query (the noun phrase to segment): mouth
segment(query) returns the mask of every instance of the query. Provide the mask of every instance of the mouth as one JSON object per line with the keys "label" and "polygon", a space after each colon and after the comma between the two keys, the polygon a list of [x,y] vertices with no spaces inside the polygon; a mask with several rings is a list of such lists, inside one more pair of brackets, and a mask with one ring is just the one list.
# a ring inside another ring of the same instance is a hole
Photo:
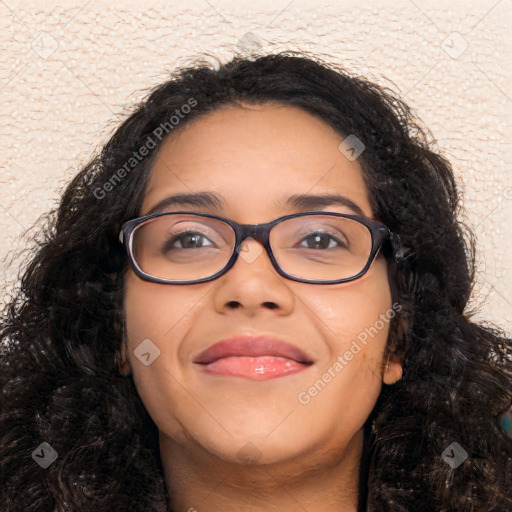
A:
{"label": "mouth", "polygon": [[204,372],[215,375],[240,377],[252,380],[261,381],[293,374],[305,370],[314,363],[303,351],[289,344],[273,338],[249,336],[239,336],[218,342],[202,352],[193,362]]}

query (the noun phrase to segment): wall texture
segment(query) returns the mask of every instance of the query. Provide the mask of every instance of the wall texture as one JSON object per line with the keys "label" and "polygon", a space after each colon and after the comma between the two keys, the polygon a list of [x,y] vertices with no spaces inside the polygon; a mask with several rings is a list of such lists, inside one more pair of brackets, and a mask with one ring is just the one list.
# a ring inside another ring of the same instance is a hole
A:
{"label": "wall texture", "polygon": [[[258,47],[263,51],[285,49],[308,50],[359,73],[366,74],[401,94],[433,133],[440,151],[450,159],[464,194],[465,218],[478,237],[478,272],[472,304],[478,316],[512,330],[512,228],[511,115],[512,96],[510,60],[512,4],[509,0],[453,1],[321,1],[277,0],[258,2],[216,0],[179,2],[159,0],[143,2],[84,0],[58,2],[8,0],[0,1],[0,116],[0,142],[2,149],[0,180],[0,257],[11,256],[28,244],[33,231],[25,232],[41,214],[54,207],[64,186],[109,135],[128,108],[176,67],[207,51],[226,60],[232,53]],[[0,271],[1,282],[8,290],[17,277],[19,258],[2,260]]]}

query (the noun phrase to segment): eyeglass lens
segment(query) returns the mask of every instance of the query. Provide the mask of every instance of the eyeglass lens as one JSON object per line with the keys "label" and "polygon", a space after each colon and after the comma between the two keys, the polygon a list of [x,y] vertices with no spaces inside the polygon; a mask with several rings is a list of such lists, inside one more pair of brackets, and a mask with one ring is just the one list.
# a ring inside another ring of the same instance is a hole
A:
{"label": "eyeglass lens", "polygon": [[[158,278],[184,281],[205,278],[218,272],[227,264],[235,248],[236,237],[234,229],[222,220],[183,214],[155,217],[136,227],[133,233],[132,247],[134,259],[143,272]],[[274,226],[270,233],[270,244],[277,263],[284,272],[300,278],[316,280],[334,280],[355,276],[365,267],[371,251],[372,239],[369,228],[356,220],[328,215],[311,215],[287,219]]]}

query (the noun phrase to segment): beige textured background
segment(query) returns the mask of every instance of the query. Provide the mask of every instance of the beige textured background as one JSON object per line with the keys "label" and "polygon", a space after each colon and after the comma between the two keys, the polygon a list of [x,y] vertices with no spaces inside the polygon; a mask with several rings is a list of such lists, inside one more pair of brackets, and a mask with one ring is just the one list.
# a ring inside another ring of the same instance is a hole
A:
{"label": "beige textured background", "polygon": [[[212,52],[226,60],[234,52],[260,45],[262,50],[294,49],[311,51],[393,88],[402,95],[431,130],[439,148],[451,161],[464,194],[467,220],[478,236],[478,278],[472,305],[479,309],[479,315],[512,331],[512,237],[511,104],[511,37],[512,5],[511,0],[451,1],[321,1],[277,0],[258,2],[217,0],[185,2],[160,1],[130,2],[107,2],[103,0],[52,2],[42,1],[0,0],[0,142],[2,150],[0,180],[0,258],[24,247],[29,239],[19,237],[42,213],[55,206],[63,187],[111,132],[129,107],[143,95],[145,90],[165,79],[165,72],[203,52]],[[9,289],[18,270],[17,261],[0,263],[0,281]]]}

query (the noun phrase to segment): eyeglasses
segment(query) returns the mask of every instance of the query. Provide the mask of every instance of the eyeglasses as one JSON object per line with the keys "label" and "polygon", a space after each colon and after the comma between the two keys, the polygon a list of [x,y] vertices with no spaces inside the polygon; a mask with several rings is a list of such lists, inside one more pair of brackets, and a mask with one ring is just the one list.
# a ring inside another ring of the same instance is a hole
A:
{"label": "eyeglasses", "polygon": [[334,284],[358,279],[366,273],[385,242],[389,242],[394,251],[400,245],[399,237],[384,226],[370,219],[353,215],[320,211],[309,211],[280,217],[267,223],[252,225],[243,225],[226,218],[208,214],[189,212],[168,212],[152,214],[127,221],[122,225],[119,235],[120,242],[124,244],[130,264],[136,274],[143,280],[164,284],[189,284],[210,281],[226,273],[237,261],[243,243],[248,237],[262,243],[274,268],[281,276],[295,281],[314,284]]}

